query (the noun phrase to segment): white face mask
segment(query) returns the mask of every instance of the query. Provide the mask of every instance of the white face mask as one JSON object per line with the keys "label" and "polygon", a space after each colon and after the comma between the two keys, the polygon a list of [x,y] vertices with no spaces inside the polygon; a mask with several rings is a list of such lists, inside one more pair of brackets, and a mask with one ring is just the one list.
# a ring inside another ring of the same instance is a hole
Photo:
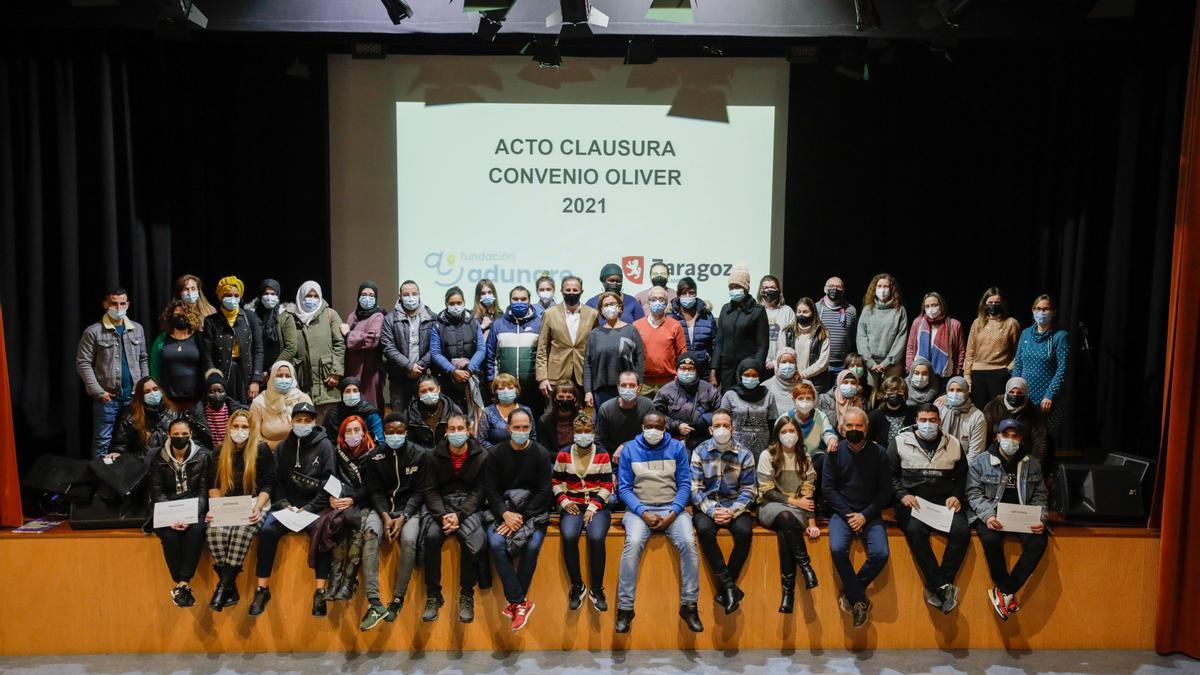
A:
{"label": "white face mask", "polygon": [[940,313],[940,308],[936,307],[928,307],[924,310],[926,316],[930,319],[934,319],[938,317]]}
{"label": "white face mask", "polygon": [[247,429],[232,429],[228,432],[230,437],[233,442],[240,445],[246,442],[250,435],[250,431]]}
{"label": "white face mask", "polygon": [[538,294],[539,299],[544,303],[549,302],[553,297],[553,291],[539,291]]}
{"label": "white face mask", "polygon": [[606,306],[602,309],[602,313],[605,319],[611,320],[617,318],[621,314],[621,310],[617,306],[613,305],[608,305],[610,306]]}
{"label": "white face mask", "polygon": [[798,434],[794,432],[784,432],[779,435],[779,440],[782,446],[786,448],[793,448],[797,445],[799,438]]}
{"label": "white face mask", "polygon": [[663,430],[652,428],[643,428],[643,436],[648,444],[655,445],[662,441],[664,434]]}
{"label": "white face mask", "polygon": [[794,409],[804,416],[810,413],[814,407],[814,401],[807,399],[796,399],[794,402]]}
{"label": "white face mask", "polygon": [[891,293],[890,288],[877,286],[875,292],[875,296],[877,301],[884,302],[888,301],[890,297]]}
{"label": "white face mask", "polygon": [[911,380],[912,384],[917,388],[923,388],[928,385],[929,379],[927,375],[912,375]]}
{"label": "white face mask", "polygon": [[728,444],[732,436],[732,432],[731,429],[724,427],[717,427],[712,430],[712,438],[719,444],[723,445]]}
{"label": "white face mask", "polygon": [[264,307],[271,309],[275,308],[279,304],[279,299],[277,295],[269,294],[265,294],[261,297],[261,301]]}

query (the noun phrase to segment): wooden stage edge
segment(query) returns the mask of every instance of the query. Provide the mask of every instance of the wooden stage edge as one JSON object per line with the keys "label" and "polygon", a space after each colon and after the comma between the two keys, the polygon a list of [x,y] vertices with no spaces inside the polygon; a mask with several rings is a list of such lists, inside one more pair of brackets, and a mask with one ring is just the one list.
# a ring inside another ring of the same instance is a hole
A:
{"label": "wooden stage edge", "polygon": [[[0,598],[0,655],[115,653],[384,652],[688,649],[849,650],[898,649],[1153,649],[1159,553],[1156,529],[1057,526],[1040,568],[1019,596],[1023,610],[1005,623],[998,620],[984,594],[991,584],[977,537],[956,580],[962,591],[959,609],[947,616],[924,602],[920,577],[901,533],[889,528],[891,558],[883,575],[871,586],[872,622],[857,630],[837,607],[837,587],[825,535],[809,546],[820,585],[809,593],[798,587],[795,614],[779,615],[778,555],[773,532],[756,529],[751,555],[740,583],[747,596],[740,610],[730,617],[714,607],[712,579],[701,560],[700,612],[706,631],[692,635],[678,618],[678,568],[673,550],[664,537],[653,537],[643,557],[632,633],[614,634],[617,571],[624,531],[615,523],[607,540],[606,588],[611,611],[597,614],[588,603],[573,613],[566,608],[567,583],[557,526],[550,527],[529,598],[537,605],[525,629],[514,634],[501,612],[505,603],[497,577],[491,589],[476,592],[476,622],[465,626],[457,621],[457,544],[445,546],[443,568],[446,604],[437,623],[420,622],[425,597],[421,567],[416,568],[400,618],[362,634],[357,626],[365,607],[361,584],[353,601],[331,603],[328,618],[310,617],[312,574],[306,563],[307,537],[294,535],[281,542],[268,610],[256,619],[246,614],[253,587],[253,548],[239,582],[242,602],[217,614],[206,607],[216,579],[206,553],[194,583],[198,606],[182,610],[170,604],[170,582],[157,538],[129,530],[76,532],[65,525],[43,534],[0,533]],[[385,601],[390,597],[397,554],[393,544],[382,557],[381,586]],[[1020,550],[1013,540],[1007,550],[1011,564]],[[732,542],[724,533],[720,541],[727,552]],[[861,547],[855,546],[856,565],[863,560]],[[933,545],[941,556],[941,539]]]}

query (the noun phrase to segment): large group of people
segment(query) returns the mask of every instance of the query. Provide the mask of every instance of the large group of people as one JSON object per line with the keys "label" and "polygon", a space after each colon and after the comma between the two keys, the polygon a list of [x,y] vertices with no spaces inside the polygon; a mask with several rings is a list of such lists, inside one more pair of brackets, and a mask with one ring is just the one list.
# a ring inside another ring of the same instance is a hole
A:
{"label": "large group of people", "polygon": [[[396,620],[418,562],[425,582],[423,621],[436,621],[443,605],[441,549],[449,538],[460,546],[457,620],[473,622],[475,591],[499,576],[513,630],[524,628],[535,606],[530,593],[545,532],[555,523],[561,529],[569,608],[607,611],[605,538],[616,515],[626,538],[619,563],[615,631],[631,631],[641,555],[652,534],[665,534],[678,554],[681,576],[679,617],[692,632],[704,630],[697,607],[700,560],[711,570],[721,611],[735,614],[746,597],[740,586],[757,524],[776,533],[780,566],[780,613],[793,612],[797,579],[809,590],[819,585],[808,550],[826,517],[832,562],[840,582],[839,605],[859,627],[870,619],[869,587],[889,561],[884,512],[891,507],[923,579],[926,602],[948,614],[960,603],[955,579],[976,530],[993,583],[987,598],[1001,620],[1020,610],[1016,597],[1047,548],[1044,521],[1017,535],[1024,552],[1010,570],[1002,549],[1007,531],[998,517],[1000,503],[1043,507],[1048,503],[1043,466],[1051,458],[1068,362],[1067,333],[1055,327],[1055,304],[1047,295],[1035,298],[1029,327],[1022,328],[999,288],[985,289],[969,327],[951,316],[941,293],[925,292],[918,317],[909,321],[896,278],[880,273],[870,281],[860,308],[849,303],[842,279],[830,277],[820,298],[786,303],[778,277],[765,275],[754,290],[745,267],[734,267],[723,302],[702,300],[689,276],[670,287],[665,264],[650,268],[651,287],[635,297],[623,292],[620,266],[600,270],[601,292],[584,301],[584,280],[570,275],[510,289],[504,309],[492,281],[446,290],[440,311],[425,305],[417,282],[405,281],[392,310],[384,309],[378,285],[364,281],[345,315],[331,307],[318,283],[307,280],[286,303],[279,282],[264,278],[252,300],[238,277],[220,278],[211,302],[197,276],[181,276],[153,340],[128,316],[130,294],[117,287],[104,295],[104,315],[81,336],[75,363],[94,410],[91,452],[104,462],[143,471],[135,490],[151,503],[197,498],[198,519],[156,528],[179,607],[196,603],[190,585],[206,542],[219,581],[208,606],[216,612],[239,603],[237,580],[253,540],[258,539],[251,616],[266,612],[278,541],[297,532],[307,533],[314,580],[312,615],[325,616],[328,602],[352,598],[361,575],[368,604],[361,630]],[[251,506],[239,525],[213,526],[207,500],[243,496]],[[381,545],[397,544],[399,559],[389,603],[379,584]],[[924,502],[953,512],[948,531],[932,527],[919,511]],[[856,570],[849,551],[858,538],[867,558]],[[948,540],[940,563],[929,543],[935,534]],[[721,528],[733,535],[728,556],[716,541]],[[587,575],[582,570],[578,539],[586,539]]]}

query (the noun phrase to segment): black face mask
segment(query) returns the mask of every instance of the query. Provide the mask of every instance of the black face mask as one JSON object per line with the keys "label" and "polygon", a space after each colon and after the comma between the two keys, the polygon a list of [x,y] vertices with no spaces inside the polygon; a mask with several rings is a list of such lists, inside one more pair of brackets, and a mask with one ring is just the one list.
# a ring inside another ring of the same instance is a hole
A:
{"label": "black face mask", "polygon": [[852,444],[856,445],[863,442],[865,439],[865,432],[860,430],[851,430],[846,432],[845,433],[845,439]]}
{"label": "black face mask", "polygon": [[604,282],[604,287],[606,291],[615,293],[620,294],[622,291],[622,282]]}
{"label": "black face mask", "polygon": [[190,323],[188,319],[185,315],[174,315],[172,319],[172,327],[179,330],[185,330],[190,327]]}
{"label": "black face mask", "polygon": [[1022,406],[1026,403],[1026,396],[1020,395],[1008,394],[1006,396],[1006,400],[1009,405],[1014,408],[1018,408]]}
{"label": "black face mask", "polygon": [[171,437],[170,441],[171,447],[175,450],[181,450],[187,447],[190,443],[190,437]]}
{"label": "black face mask", "polygon": [[562,295],[564,303],[569,306],[573,306],[578,305],[580,300],[581,294],[579,293],[565,293],[565,291]]}
{"label": "black face mask", "polygon": [[556,399],[555,402],[556,407],[560,410],[566,411],[575,410],[577,406],[575,399]]}
{"label": "black face mask", "polygon": [[211,394],[207,396],[207,402],[210,407],[214,409],[220,408],[223,404],[226,398],[224,394]]}
{"label": "black face mask", "polygon": [[800,326],[805,327],[812,325],[814,319],[810,316],[797,316],[797,321]]}
{"label": "black face mask", "polygon": [[986,303],[985,306],[985,315],[993,317],[1000,315],[1000,305],[993,303]]}
{"label": "black face mask", "polygon": [[668,278],[663,276],[655,276],[650,279],[653,286],[655,286],[666,288],[668,282]]}
{"label": "black face mask", "polygon": [[841,289],[834,288],[826,289],[826,296],[831,300],[836,302],[842,298],[844,291]]}
{"label": "black face mask", "polygon": [[889,394],[887,397],[887,402],[890,407],[895,408],[899,408],[904,404],[905,400],[904,396],[900,394]]}
{"label": "black face mask", "polygon": [[778,289],[765,289],[762,291],[762,295],[766,300],[774,301],[779,298],[780,294]]}

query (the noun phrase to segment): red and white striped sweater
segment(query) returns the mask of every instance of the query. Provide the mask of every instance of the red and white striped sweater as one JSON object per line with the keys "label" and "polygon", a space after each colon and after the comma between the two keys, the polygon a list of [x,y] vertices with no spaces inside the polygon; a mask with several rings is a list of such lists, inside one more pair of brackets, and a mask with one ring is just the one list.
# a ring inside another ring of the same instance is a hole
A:
{"label": "red and white striped sweater", "polygon": [[610,455],[602,450],[596,449],[583,476],[576,473],[575,460],[570,447],[559,452],[554,463],[552,479],[552,489],[557,503],[561,506],[571,503],[586,505],[588,510],[593,511],[605,508],[613,489],[613,478]]}

